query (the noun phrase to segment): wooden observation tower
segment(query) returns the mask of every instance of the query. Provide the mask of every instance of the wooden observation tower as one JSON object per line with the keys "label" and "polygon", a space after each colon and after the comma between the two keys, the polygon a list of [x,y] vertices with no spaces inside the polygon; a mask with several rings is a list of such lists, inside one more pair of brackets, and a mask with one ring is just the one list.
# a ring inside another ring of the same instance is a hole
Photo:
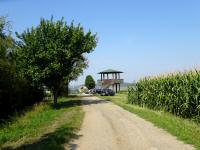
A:
{"label": "wooden observation tower", "polygon": [[110,69],[97,73],[101,75],[101,79],[99,80],[98,81],[99,85],[100,85],[104,88],[111,88],[117,93],[119,90],[120,92],[121,84],[123,83],[123,79],[120,78],[120,74],[123,73],[123,72],[115,70]]}

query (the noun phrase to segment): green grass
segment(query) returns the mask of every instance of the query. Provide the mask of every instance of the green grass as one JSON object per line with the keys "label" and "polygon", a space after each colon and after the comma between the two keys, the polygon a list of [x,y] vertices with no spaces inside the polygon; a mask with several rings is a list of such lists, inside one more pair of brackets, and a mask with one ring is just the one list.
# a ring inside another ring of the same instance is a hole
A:
{"label": "green grass", "polygon": [[109,100],[127,110],[151,122],[155,125],[166,130],[167,131],[178,138],[180,140],[188,144],[192,144],[196,148],[199,150],[200,150],[200,124],[198,124],[190,120],[180,118],[168,113],[159,111],[155,111],[145,108],[140,107],[135,105],[129,104],[127,102],[127,94],[125,93],[120,93],[113,97],[101,97],[103,96],[100,97],[106,100]]}
{"label": "green grass", "polygon": [[72,138],[78,138],[78,135],[76,133],[80,127],[83,119],[84,113],[80,106],[80,101],[78,97],[63,98],[59,99],[56,109],[51,102],[47,102],[36,105],[30,110],[26,112],[23,116],[15,117],[10,124],[8,123],[0,127],[0,149],[7,150],[7,149],[14,150],[20,150],[24,149],[31,150],[60,150],[65,149],[66,143],[69,143]]}

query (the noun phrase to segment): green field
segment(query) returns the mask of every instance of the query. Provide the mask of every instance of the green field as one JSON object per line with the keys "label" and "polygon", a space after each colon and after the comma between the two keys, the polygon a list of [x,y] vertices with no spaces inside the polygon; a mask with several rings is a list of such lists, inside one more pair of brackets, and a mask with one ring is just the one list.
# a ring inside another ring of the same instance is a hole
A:
{"label": "green field", "polygon": [[76,97],[70,97],[68,98],[60,98],[58,104],[55,108],[51,102],[44,102],[34,106],[33,108],[26,112],[25,112],[23,116],[19,116],[12,119],[12,122],[5,124],[0,127],[0,149],[4,150],[9,149],[15,149],[20,150],[24,149],[31,150],[40,150],[44,149],[53,150],[59,150],[64,149],[67,143],[69,143],[72,138],[77,138],[78,136],[76,133],[80,127],[84,116],[84,112],[82,110],[80,106],[80,98]]}
{"label": "green field", "polygon": [[178,138],[180,140],[185,142],[185,143],[194,145],[196,148],[200,150],[200,124],[194,122],[190,120],[177,117],[169,113],[163,112],[164,111],[159,111],[151,110],[147,108],[141,107],[134,105],[128,103],[127,97],[127,93],[125,92],[118,94],[117,95],[112,97],[111,96],[99,97],[107,100],[111,101],[114,103],[131,112],[151,122],[155,125],[161,128],[162,128]]}
{"label": "green field", "polygon": [[138,81],[134,87],[130,88],[129,87],[128,98],[129,102],[139,106],[144,106],[151,109],[156,110],[162,110],[184,118],[190,118],[198,122],[200,122],[200,71],[198,70],[190,70],[192,71],[179,72],[171,74],[161,75],[159,76],[147,77]]}

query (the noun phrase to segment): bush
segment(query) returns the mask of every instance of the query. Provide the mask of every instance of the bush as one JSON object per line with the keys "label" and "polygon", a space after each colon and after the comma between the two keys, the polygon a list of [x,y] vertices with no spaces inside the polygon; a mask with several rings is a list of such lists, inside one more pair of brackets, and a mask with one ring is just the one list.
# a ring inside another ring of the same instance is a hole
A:
{"label": "bush", "polygon": [[42,100],[43,98],[43,91],[36,88],[32,86],[31,85],[29,82],[24,79],[21,79],[17,76],[14,65],[9,63],[7,60],[0,59],[0,106],[0,111],[1,109],[0,115],[0,119],[4,119],[13,114],[14,112],[19,111],[24,109],[25,107],[30,106]]}
{"label": "bush", "polygon": [[141,80],[133,87],[129,88],[128,93],[128,99],[129,103],[135,104],[143,107],[147,107],[151,109],[158,110],[163,110],[184,118],[192,118],[196,120],[200,117],[200,71],[194,70],[196,71],[189,71],[181,73],[171,74],[161,76],[145,78]]}
{"label": "bush", "polygon": [[22,110],[27,106],[29,106],[33,104],[42,100],[43,98],[43,91],[35,87],[31,86],[30,81],[29,83],[26,79],[22,79],[16,70],[15,60],[14,58],[15,42],[13,38],[11,37],[11,33],[5,31],[9,31],[9,22],[5,20],[7,19],[4,17],[0,17],[0,111],[0,120],[3,119],[8,118],[8,116],[13,114],[13,113],[17,111]]}

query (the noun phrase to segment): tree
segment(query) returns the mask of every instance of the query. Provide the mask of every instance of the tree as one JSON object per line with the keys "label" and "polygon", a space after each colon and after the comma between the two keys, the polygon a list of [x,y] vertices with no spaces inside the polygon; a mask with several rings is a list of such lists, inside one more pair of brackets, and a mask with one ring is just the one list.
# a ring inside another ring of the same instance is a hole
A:
{"label": "tree", "polygon": [[0,110],[4,110],[5,111],[0,111],[0,120],[8,118],[8,117],[14,113],[14,112],[23,110],[26,106],[28,106],[32,105],[37,102],[41,101],[43,97],[43,91],[39,90],[36,88],[32,87],[28,81],[24,78],[21,78],[17,73],[16,65],[15,64],[15,60],[13,56],[13,53],[15,49],[15,42],[12,36],[11,35],[10,26],[11,28],[9,21],[7,21],[6,17],[1,17],[0,15]]}
{"label": "tree", "polygon": [[92,89],[95,88],[95,82],[92,76],[90,75],[88,75],[85,80],[85,85],[88,89]]}
{"label": "tree", "polygon": [[85,68],[76,64],[82,63],[84,64],[85,59],[85,54],[92,52],[96,46],[97,42],[96,34],[92,34],[91,31],[85,32],[83,28],[79,25],[75,26],[73,22],[69,25],[62,19],[54,22],[53,17],[49,20],[41,19],[39,26],[28,29],[21,34],[17,33],[17,37],[20,39],[17,44],[18,48],[16,53],[17,59],[17,64],[23,75],[27,78],[32,81],[33,85],[40,86],[46,85],[52,92],[54,96],[54,102],[56,105],[58,95],[63,86],[63,84],[66,80],[66,79],[70,80],[73,73],[76,69],[80,69]]}
{"label": "tree", "polygon": [[6,20],[6,17],[2,16],[0,16],[0,59],[4,59],[4,60],[8,59],[11,53],[14,48],[15,44],[13,38],[12,38],[10,29],[11,28],[10,23],[10,22]]}
{"label": "tree", "polygon": [[[10,55],[11,57],[11,52],[15,45],[14,42],[13,37],[12,39],[10,29],[10,25],[9,21],[6,20],[6,17],[2,16],[0,16],[0,95],[2,91],[5,90],[6,84],[7,86],[11,84],[7,84],[13,82],[15,68],[14,63],[13,65]],[[1,99],[1,94],[0,96],[0,101]],[[1,105],[1,101],[0,103]]]}

